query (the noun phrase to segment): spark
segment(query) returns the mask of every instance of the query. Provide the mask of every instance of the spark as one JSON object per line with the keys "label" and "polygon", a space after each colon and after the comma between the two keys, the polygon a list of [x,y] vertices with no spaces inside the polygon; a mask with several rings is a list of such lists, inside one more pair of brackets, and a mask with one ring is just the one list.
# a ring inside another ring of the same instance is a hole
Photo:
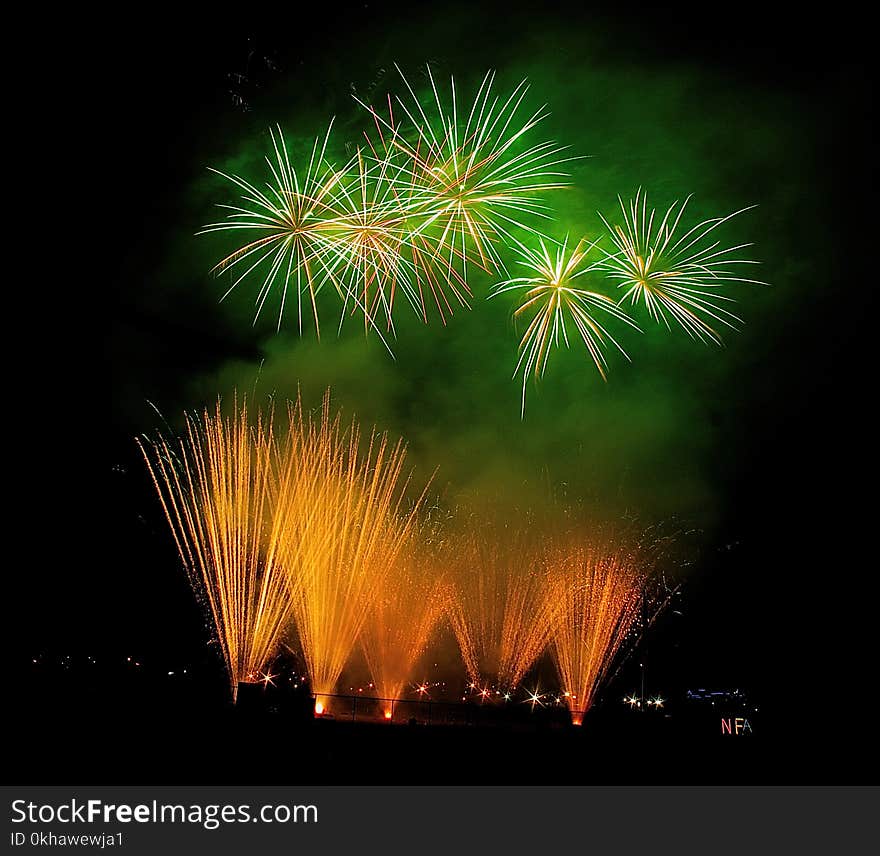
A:
{"label": "spark", "polygon": [[544,705],[542,699],[543,697],[540,693],[538,687],[533,691],[527,690],[528,698],[527,696],[526,703],[530,703],[532,712],[536,705],[543,707]]}

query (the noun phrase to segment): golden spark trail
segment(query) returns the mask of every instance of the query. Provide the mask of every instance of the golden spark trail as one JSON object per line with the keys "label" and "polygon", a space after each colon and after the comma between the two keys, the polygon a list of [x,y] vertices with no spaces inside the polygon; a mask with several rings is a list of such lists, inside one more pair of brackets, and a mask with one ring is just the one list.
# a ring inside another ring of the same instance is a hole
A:
{"label": "golden spark trail", "polygon": [[[386,575],[379,585],[361,634],[361,646],[379,697],[386,699],[399,699],[417,664],[447,608],[449,593],[448,583],[423,553],[412,542],[401,555],[390,573]],[[384,713],[390,719],[390,708]]]}
{"label": "golden spark trail", "polygon": [[273,511],[273,419],[259,414],[254,428],[249,423],[246,403],[235,403],[233,415],[223,416],[219,400],[215,410],[188,417],[185,434],[175,441],[162,438],[138,440],[181,557],[196,591],[207,600],[235,697],[239,682],[259,681],[275,653],[290,618],[288,577],[279,563],[280,528]]}
{"label": "golden spark trail", "polygon": [[450,605],[450,620],[471,681],[480,686],[490,680],[506,688],[514,688],[547,647],[551,625],[551,612],[555,605],[546,595],[547,578],[541,569],[537,547],[529,538],[505,527],[492,525],[473,531],[462,538],[449,541],[450,561],[454,569],[455,596]]}
{"label": "golden spark trail", "polygon": [[360,449],[360,430],[354,421],[345,431],[338,415],[331,418],[328,394],[319,416],[304,415],[300,406],[289,407],[290,426],[287,455],[290,461],[291,481],[287,491],[282,553],[290,581],[294,622],[314,693],[326,709],[326,701],[319,697],[333,692],[339,677],[353,651],[370,610],[415,527],[421,499],[408,507],[405,501],[406,480],[401,478],[406,453],[401,441],[391,446],[386,435],[372,432],[365,452]]}
{"label": "golden spark trail", "polygon": [[637,551],[576,545],[554,549],[548,557],[552,582],[546,593],[552,607],[551,650],[573,723],[580,725],[617,656],[623,652],[639,622],[650,573]]}

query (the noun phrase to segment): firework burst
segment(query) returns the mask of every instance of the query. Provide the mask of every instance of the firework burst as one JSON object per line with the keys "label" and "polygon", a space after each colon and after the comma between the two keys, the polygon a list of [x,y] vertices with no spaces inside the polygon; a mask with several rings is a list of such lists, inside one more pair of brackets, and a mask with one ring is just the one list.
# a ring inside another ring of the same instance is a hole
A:
{"label": "firework burst", "polygon": [[253,275],[263,279],[257,296],[255,322],[259,317],[270,294],[276,287],[281,290],[278,324],[280,328],[291,287],[295,292],[298,327],[302,333],[304,297],[311,309],[318,336],[320,329],[316,296],[328,281],[340,288],[334,270],[340,259],[333,253],[332,224],[341,216],[334,206],[336,199],[334,191],[346,175],[350,164],[336,170],[327,160],[327,149],[332,127],[332,120],[325,136],[316,138],[304,173],[300,176],[293,165],[280,127],[270,133],[275,158],[265,157],[273,181],[266,183],[265,191],[237,175],[211,170],[243,190],[241,204],[217,206],[229,212],[226,220],[205,226],[198,234],[220,231],[243,231],[254,237],[219,262],[213,269],[214,273],[231,272],[234,278],[221,300],[226,298],[241,282]]}
{"label": "firework burst", "polygon": [[523,382],[522,409],[524,414],[527,383],[531,374],[536,378],[543,376],[552,350],[563,343],[570,347],[568,324],[575,329],[604,380],[607,370],[606,350],[611,344],[628,359],[626,352],[598,317],[603,313],[636,329],[636,324],[615,302],[605,295],[580,287],[576,280],[600,268],[601,262],[587,262],[587,256],[596,244],[583,239],[570,250],[567,239],[552,252],[542,238],[539,242],[539,249],[533,249],[516,240],[521,265],[529,271],[530,275],[513,278],[498,283],[490,297],[512,291],[526,292],[514,315],[528,319],[519,346],[520,356],[513,375],[521,373]]}
{"label": "firework burst", "polygon": [[[487,72],[468,108],[460,108],[454,77],[450,79],[449,99],[445,104],[429,66],[426,71],[432,97],[424,106],[401,70],[397,67],[408,96],[389,101],[389,119],[365,104],[382,132],[383,146],[396,148],[413,163],[405,186],[407,197],[417,204],[423,217],[415,232],[428,240],[441,269],[445,267],[447,284],[453,281],[452,271],[461,265],[461,279],[466,282],[468,261],[485,270],[505,269],[496,245],[508,242],[512,228],[535,231],[528,221],[533,217],[548,217],[542,197],[545,192],[567,186],[567,174],[561,171],[566,148],[549,141],[527,144],[521,142],[547,115],[544,107],[529,115],[520,111],[529,86],[523,80],[506,99],[493,93],[494,72]],[[406,118],[407,129],[394,121],[394,103]]]}
{"label": "firework burst", "polygon": [[386,332],[393,332],[393,308],[397,293],[402,292],[417,315],[425,316],[418,261],[418,247],[414,249],[410,219],[412,206],[407,208],[394,183],[402,167],[389,156],[382,159],[368,158],[358,149],[350,173],[333,194],[338,216],[325,223],[327,234],[325,241],[326,253],[333,258],[333,278],[344,297],[341,324],[347,312],[363,314],[365,330],[375,329],[388,347],[378,321]]}
{"label": "firework burst", "polygon": [[754,206],[742,209],[724,217],[707,219],[686,230],[679,227],[691,196],[681,203],[674,202],[660,219],[653,208],[648,210],[647,195],[640,189],[628,205],[619,197],[623,225],[613,225],[600,213],[602,219],[616,248],[600,265],[624,292],[621,303],[629,300],[632,305],[643,303],[652,319],[669,328],[671,320],[683,328],[688,335],[699,340],[721,342],[720,335],[712,325],[717,323],[735,330],[742,320],[726,308],[734,299],[719,292],[725,285],[746,283],[762,285],[766,283],[738,275],[739,267],[759,264],[736,255],[752,244],[741,244],[725,248],[711,235],[718,227]]}
{"label": "firework burst", "polygon": [[[419,297],[419,314],[424,322],[428,321],[429,294],[443,324],[452,313],[454,304],[468,306],[472,293],[465,277],[466,259],[456,246],[449,247],[449,254],[444,256],[442,240],[430,229],[424,227],[434,198],[422,187],[419,157],[413,155],[413,148],[401,136],[400,124],[394,120],[394,101],[388,96],[388,120],[380,117],[373,108],[368,108],[375,122],[375,138],[365,131],[366,149],[375,167],[381,172],[388,175],[390,188],[400,213],[401,233],[400,250],[403,263],[411,273],[411,282]],[[417,155],[419,146],[417,142],[414,150]]]}

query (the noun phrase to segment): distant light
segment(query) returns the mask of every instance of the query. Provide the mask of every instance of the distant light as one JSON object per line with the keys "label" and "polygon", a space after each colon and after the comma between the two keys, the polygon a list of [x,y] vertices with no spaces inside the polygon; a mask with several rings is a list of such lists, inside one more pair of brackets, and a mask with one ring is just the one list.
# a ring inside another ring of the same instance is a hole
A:
{"label": "distant light", "polygon": [[315,715],[321,716],[324,712],[324,705],[320,701],[316,701],[315,706]]}

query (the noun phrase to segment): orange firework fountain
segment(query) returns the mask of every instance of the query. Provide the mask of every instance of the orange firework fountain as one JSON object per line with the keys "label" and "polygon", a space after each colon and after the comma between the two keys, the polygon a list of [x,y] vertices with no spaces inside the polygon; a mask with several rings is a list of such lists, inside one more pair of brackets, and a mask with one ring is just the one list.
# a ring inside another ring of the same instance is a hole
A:
{"label": "orange firework fountain", "polygon": [[138,440],[182,559],[195,590],[208,602],[235,698],[239,682],[256,682],[263,678],[290,619],[289,579],[279,561],[281,530],[272,502],[275,458],[272,418],[258,414],[255,427],[250,426],[246,404],[235,402],[231,416],[223,416],[219,400],[215,410],[188,417],[185,434],[177,440]]}
{"label": "orange firework fountain", "polygon": [[450,606],[450,618],[470,679],[475,686],[482,687],[487,680],[496,679],[501,686],[514,688],[546,648],[549,638],[551,612],[555,607],[554,601],[546,596],[547,577],[541,569],[536,545],[528,537],[502,526],[487,525],[451,542],[450,561],[456,571],[455,582],[456,595]]}
{"label": "orange firework fountain", "polygon": [[640,552],[619,548],[605,548],[576,545],[557,549],[549,558],[552,580],[546,595],[552,604],[551,650],[574,725],[580,725],[617,656],[621,654],[639,626],[650,575],[649,567]]}
{"label": "orange firework fountain", "polygon": [[[379,585],[361,635],[361,643],[366,661],[379,696],[387,700],[399,699],[406,683],[411,679],[414,668],[424,652],[446,608],[449,596],[449,586],[444,578],[435,574],[433,565],[410,543],[392,570]],[[390,703],[383,712],[386,719],[392,719],[392,711]]]}
{"label": "orange firework fountain", "polygon": [[386,436],[372,432],[365,452],[360,449],[360,432],[355,422],[344,431],[338,415],[331,418],[328,394],[318,417],[304,415],[299,404],[289,407],[290,426],[278,496],[279,515],[284,519],[281,554],[289,578],[293,618],[314,693],[317,713],[326,712],[338,679],[352,653],[372,607],[385,588],[386,578],[413,532],[422,499],[408,507],[404,499],[406,480],[401,478],[406,453],[401,441],[391,447]]}

